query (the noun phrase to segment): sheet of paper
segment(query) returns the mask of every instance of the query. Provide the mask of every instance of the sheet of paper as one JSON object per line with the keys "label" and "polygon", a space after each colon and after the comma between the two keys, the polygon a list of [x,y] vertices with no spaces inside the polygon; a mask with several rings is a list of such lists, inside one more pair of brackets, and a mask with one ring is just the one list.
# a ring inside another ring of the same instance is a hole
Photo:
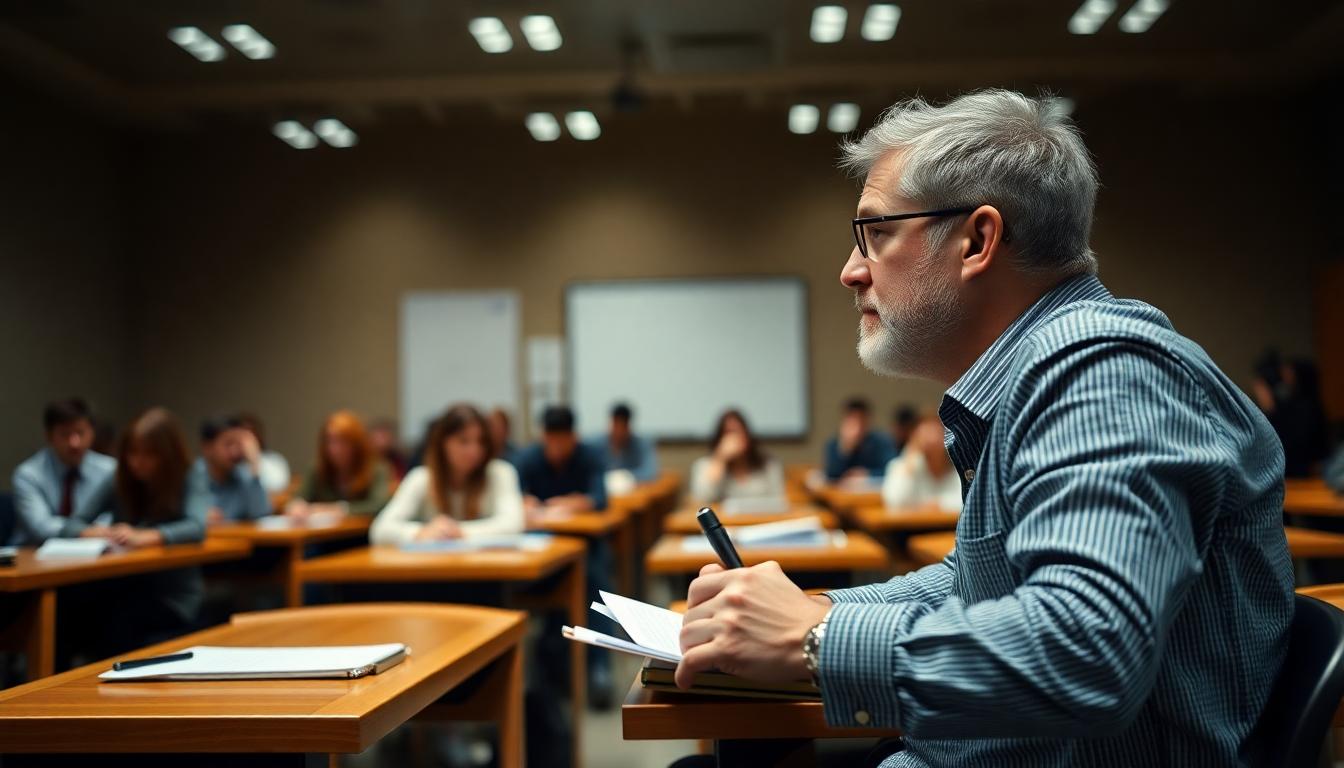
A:
{"label": "sheet of paper", "polygon": [[109,549],[109,541],[99,538],[54,538],[46,540],[37,550],[35,556],[37,560],[62,559],[67,558],[96,558]]}
{"label": "sheet of paper", "polygon": [[629,641],[582,627],[563,627],[562,632],[568,639],[637,656],[646,656],[675,664],[681,660],[681,653],[666,653],[660,650],[639,645]]}
{"label": "sheet of paper", "polygon": [[527,551],[538,551],[546,549],[550,545],[552,538],[548,533],[522,533],[443,540],[417,541],[405,542],[399,545],[400,550],[408,552],[469,552],[518,550]]}
{"label": "sheet of paper", "polygon": [[313,647],[236,647],[196,646],[184,649],[193,653],[192,659],[157,664],[120,671],[108,670],[98,677],[105,680],[129,680],[176,675],[211,675],[325,673],[355,669],[377,663],[406,648],[402,643],[373,645]]}
{"label": "sheet of paper", "polygon": [[659,651],[664,654],[680,657],[680,644],[679,637],[683,619],[682,614],[663,608],[603,591],[599,591],[602,599],[622,628],[637,644]]}

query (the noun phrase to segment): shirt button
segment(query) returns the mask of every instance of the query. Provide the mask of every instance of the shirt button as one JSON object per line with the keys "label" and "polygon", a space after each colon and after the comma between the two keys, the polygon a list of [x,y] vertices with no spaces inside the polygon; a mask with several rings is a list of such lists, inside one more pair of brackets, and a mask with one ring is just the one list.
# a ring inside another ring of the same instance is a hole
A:
{"label": "shirt button", "polygon": [[973,481],[976,475],[975,469],[968,469],[964,471],[964,476],[967,483],[969,483]]}
{"label": "shirt button", "polygon": [[869,724],[871,718],[868,712],[863,710],[860,710],[855,713],[854,718],[859,725],[865,725]]}

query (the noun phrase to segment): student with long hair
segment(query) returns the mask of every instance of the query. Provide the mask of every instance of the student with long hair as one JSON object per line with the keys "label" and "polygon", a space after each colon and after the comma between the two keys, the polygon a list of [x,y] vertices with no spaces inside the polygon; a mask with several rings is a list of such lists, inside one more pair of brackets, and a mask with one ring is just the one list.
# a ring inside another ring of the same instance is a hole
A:
{"label": "student with long hair", "polygon": [[694,461],[691,472],[691,495],[701,502],[717,502],[732,498],[781,498],[785,496],[784,475],[782,466],[762,451],[743,414],[738,409],[728,409],[719,418],[710,446],[711,454]]}
{"label": "student with long hair", "polygon": [[481,413],[470,405],[453,405],[431,425],[426,443],[424,464],[408,472],[391,500],[375,520],[370,531],[370,541],[375,544],[401,543],[416,540],[438,540],[521,532],[524,526],[523,505],[517,472],[508,462],[492,457],[494,450],[488,425]]}
{"label": "student with long hair", "polygon": [[391,472],[386,462],[376,453],[363,423],[357,415],[347,409],[333,412],[326,420],[318,436],[316,466],[308,472],[301,486],[285,509],[285,514],[295,517],[303,517],[313,513],[376,515],[391,498]]}
{"label": "student with long hair", "polygon": [[[116,478],[99,497],[90,499],[79,511],[79,518],[87,524],[80,536],[105,538],[117,546],[132,549],[203,541],[206,529],[206,513],[212,502],[205,474],[190,472],[191,460],[185,437],[177,419],[164,408],[151,408],[135,419],[124,431],[118,448]],[[107,582],[99,592],[100,599],[89,601],[102,619],[92,627],[101,643],[100,652],[120,652],[186,631],[196,619],[204,594],[202,575],[197,566]],[[110,525],[97,525],[92,521],[110,512]]]}

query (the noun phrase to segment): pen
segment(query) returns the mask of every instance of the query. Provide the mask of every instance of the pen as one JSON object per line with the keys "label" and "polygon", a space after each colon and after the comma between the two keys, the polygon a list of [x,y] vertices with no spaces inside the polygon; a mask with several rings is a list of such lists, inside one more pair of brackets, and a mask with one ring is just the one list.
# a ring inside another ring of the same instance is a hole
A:
{"label": "pen", "polygon": [[193,652],[187,651],[181,653],[123,661],[114,663],[113,667],[114,671],[122,671],[157,664],[190,659],[193,657]]}
{"label": "pen", "polygon": [[708,507],[704,507],[697,514],[697,519],[712,547],[726,568],[743,568],[743,564],[728,534],[719,521],[714,511]]}

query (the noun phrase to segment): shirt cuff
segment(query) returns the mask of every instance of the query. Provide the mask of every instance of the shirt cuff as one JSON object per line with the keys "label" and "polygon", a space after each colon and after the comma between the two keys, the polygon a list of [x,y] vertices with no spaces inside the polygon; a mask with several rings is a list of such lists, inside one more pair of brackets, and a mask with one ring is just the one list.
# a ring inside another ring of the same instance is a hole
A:
{"label": "shirt cuff", "polygon": [[857,604],[841,602],[832,609],[820,647],[818,675],[826,723],[839,727],[898,727],[900,712],[894,665],[896,640],[901,617],[908,608],[903,604],[887,605]]}
{"label": "shirt cuff", "polygon": [[834,603],[885,603],[889,602],[886,597],[881,584],[871,584],[858,587],[833,590],[824,593]]}

